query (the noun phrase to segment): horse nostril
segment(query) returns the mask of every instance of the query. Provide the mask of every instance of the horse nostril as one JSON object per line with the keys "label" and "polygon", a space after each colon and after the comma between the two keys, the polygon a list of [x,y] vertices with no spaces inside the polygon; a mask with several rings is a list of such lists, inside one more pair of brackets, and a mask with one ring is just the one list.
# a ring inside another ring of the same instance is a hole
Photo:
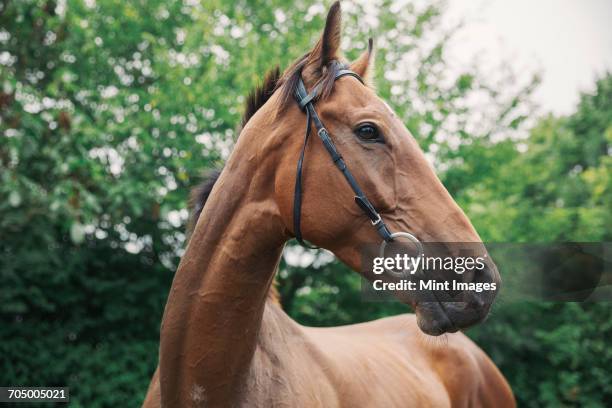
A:
{"label": "horse nostril", "polygon": [[489,283],[496,282],[495,272],[495,268],[490,265],[486,263],[483,268],[474,270],[473,279],[474,282],[480,282]]}

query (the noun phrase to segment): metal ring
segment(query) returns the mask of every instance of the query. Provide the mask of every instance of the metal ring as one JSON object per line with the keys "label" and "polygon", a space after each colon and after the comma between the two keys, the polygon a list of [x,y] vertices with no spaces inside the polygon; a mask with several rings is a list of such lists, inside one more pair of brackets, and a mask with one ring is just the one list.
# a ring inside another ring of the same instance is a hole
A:
{"label": "metal ring", "polygon": [[[410,233],[406,232],[395,232],[390,235],[391,238],[406,238],[417,246],[419,257],[423,255],[423,246],[420,240]],[[385,269],[385,273],[386,272],[394,276],[402,278],[406,278],[406,274],[405,271],[400,271],[398,272]],[[385,256],[385,250],[388,242],[383,240],[380,247],[379,256],[383,259]],[[419,271],[417,270],[415,273]]]}

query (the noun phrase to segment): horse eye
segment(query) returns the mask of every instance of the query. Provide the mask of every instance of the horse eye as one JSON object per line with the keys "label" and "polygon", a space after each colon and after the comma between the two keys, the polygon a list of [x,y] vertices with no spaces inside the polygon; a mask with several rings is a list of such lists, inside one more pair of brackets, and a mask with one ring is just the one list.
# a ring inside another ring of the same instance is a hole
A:
{"label": "horse eye", "polygon": [[356,129],[355,132],[358,137],[366,141],[370,141],[370,142],[374,141],[383,142],[382,138],[379,133],[378,129],[372,124],[363,124]]}

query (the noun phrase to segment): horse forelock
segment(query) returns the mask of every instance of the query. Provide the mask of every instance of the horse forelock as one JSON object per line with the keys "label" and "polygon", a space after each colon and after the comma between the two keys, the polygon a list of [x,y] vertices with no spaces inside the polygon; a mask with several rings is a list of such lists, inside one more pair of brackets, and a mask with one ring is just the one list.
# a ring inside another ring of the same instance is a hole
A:
{"label": "horse forelock", "polygon": [[[328,64],[322,67],[314,69],[312,67],[313,62],[310,53],[306,53],[289,67],[278,80],[276,88],[280,90],[280,109],[281,111],[294,102],[294,91],[301,77],[306,82],[310,82],[313,86],[321,84],[321,88],[314,100],[322,100],[328,97],[332,92],[337,72],[341,69],[348,68],[348,66],[335,60]],[[308,77],[304,77],[305,71],[308,71]]]}

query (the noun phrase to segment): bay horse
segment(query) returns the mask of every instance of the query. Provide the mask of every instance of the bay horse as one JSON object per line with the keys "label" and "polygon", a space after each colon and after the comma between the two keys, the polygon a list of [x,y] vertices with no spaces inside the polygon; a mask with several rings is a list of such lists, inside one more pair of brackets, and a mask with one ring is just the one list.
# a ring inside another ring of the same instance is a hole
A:
{"label": "bay horse", "polygon": [[[293,98],[295,86],[301,78],[307,90],[320,89],[316,99],[317,111],[356,179],[392,230],[412,232],[419,240],[439,242],[481,242],[473,226],[438,179],[419,146],[393,111],[356,77],[366,77],[372,66],[372,42],[359,58],[345,67],[357,74],[338,77],[341,10],[338,1],[331,6],[322,35],[314,47],[281,75],[277,69],[267,76],[262,87],[250,96],[238,141],[220,175],[197,192],[195,222],[190,240],[172,283],[161,326],[159,366],[152,379],[143,407],[156,407],[512,407],[516,404],[508,383],[486,354],[458,330],[483,321],[491,305],[477,294],[462,306],[407,301],[416,312],[365,323],[333,328],[307,328],[290,319],[272,295],[272,284],[285,243],[296,235],[294,220],[296,162],[302,151],[305,115]],[[317,138],[304,145],[307,162],[303,169],[300,235],[315,245],[327,249],[355,271],[361,271],[359,246],[381,240],[369,220],[353,200],[353,192]],[[499,275],[492,261],[480,274],[499,284]],[[447,337],[439,343],[423,333]]]}

